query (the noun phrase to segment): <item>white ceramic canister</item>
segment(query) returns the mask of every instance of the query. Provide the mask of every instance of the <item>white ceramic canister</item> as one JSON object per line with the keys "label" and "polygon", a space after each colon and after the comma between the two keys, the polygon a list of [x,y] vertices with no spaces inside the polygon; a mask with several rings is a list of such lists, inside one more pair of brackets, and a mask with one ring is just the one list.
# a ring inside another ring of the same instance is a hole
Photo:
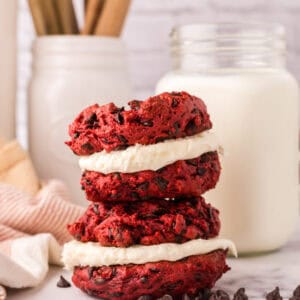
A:
{"label": "white ceramic canister", "polygon": [[68,126],[84,108],[95,103],[103,104],[114,102],[118,105],[125,105],[132,96],[127,67],[126,52],[124,45],[120,39],[103,37],[50,36],[52,37],[41,37],[36,40],[33,47],[33,73],[29,88],[29,147],[31,156],[39,174],[43,179],[56,178],[63,180],[70,189],[72,198],[76,203],[87,204],[79,185],[81,172],[78,165],[78,159],[64,143],[68,138]]}
{"label": "white ceramic canister", "polygon": [[16,28],[17,6],[17,0],[12,0],[8,1],[0,0],[0,136],[10,139],[14,138],[15,134],[15,108],[16,86]]}
{"label": "white ceramic canister", "polygon": [[294,229],[299,214],[297,189],[298,175],[298,103],[299,99],[297,82],[286,69],[286,49],[284,29],[278,25],[256,24],[199,24],[180,27],[174,30],[171,36],[171,44],[173,63],[173,70],[164,76],[157,85],[157,92],[185,90],[201,98],[205,101],[213,123],[213,127],[226,153],[221,159],[223,168],[220,180],[216,188],[203,196],[219,208],[222,225],[221,235],[231,239],[236,243],[239,253],[243,254],[269,251],[279,248],[287,242]]}

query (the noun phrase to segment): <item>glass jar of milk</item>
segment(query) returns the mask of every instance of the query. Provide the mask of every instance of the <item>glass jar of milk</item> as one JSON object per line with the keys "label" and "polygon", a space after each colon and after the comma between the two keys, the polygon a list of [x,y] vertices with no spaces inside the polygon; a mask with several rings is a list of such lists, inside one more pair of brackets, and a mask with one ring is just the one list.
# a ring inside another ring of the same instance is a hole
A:
{"label": "glass jar of milk", "polygon": [[222,224],[222,235],[232,239],[236,244],[240,254],[270,251],[279,248],[286,243],[292,233],[298,218],[299,211],[298,205],[298,86],[296,81],[286,69],[286,47],[284,30],[280,25],[242,24],[208,24],[188,25],[177,28],[171,33],[171,45],[173,64],[173,70],[164,76],[157,85],[157,92],[184,90],[203,99],[207,105],[216,133],[226,152],[221,158],[223,170],[220,181],[215,190],[208,192],[204,197],[219,208]]}

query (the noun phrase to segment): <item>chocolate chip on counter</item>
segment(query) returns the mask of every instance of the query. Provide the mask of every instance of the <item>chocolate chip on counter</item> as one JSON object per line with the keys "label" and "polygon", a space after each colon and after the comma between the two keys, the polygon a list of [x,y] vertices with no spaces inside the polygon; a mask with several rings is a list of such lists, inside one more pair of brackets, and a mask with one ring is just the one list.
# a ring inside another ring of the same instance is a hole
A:
{"label": "chocolate chip on counter", "polygon": [[154,180],[157,185],[160,189],[160,190],[164,191],[167,187],[169,182],[165,179],[162,177],[157,177],[155,178],[154,179]]}
{"label": "chocolate chip on counter", "polygon": [[7,294],[5,288],[4,287],[0,285],[0,300],[5,300],[7,298]]}
{"label": "chocolate chip on counter", "polygon": [[276,287],[275,289],[266,295],[266,300],[282,300],[283,298],[281,297],[279,287]]}
{"label": "chocolate chip on counter", "polygon": [[71,287],[71,285],[61,274],[59,281],[57,283],[57,287],[64,288],[65,288]]}
{"label": "chocolate chip on counter", "polygon": [[94,150],[94,148],[90,143],[86,143],[84,144],[80,147],[84,150],[89,151],[89,152]]}
{"label": "chocolate chip on counter", "polygon": [[248,296],[245,293],[245,288],[241,288],[237,290],[233,297],[233,300],[248,300]]}
{"label": "chocolate chip on counter", "polygon": [[145,295],[141,296],[137,299],[140,300],[152,300],[153,299],[152,296],[148,295]]}
{"label": "chocolate chip on counter", "polygon": [[173,297],[169,295],[164,295],[164,296],[159,299],[161,300],[173,300]]}
{"label": "chocolate chip on counter", "polygon": [[194,299],[197,300],[209,300],[210,297],[212,293],[210,289],[202,289],[198,294],[198,296]]}
{"label": "chocolate chip on counter", "polygon": [[123,144],[127,144],[128,142],[128,141],[123,135],[119,135],[118,138]]}
{"label": "chocolate chip on counter", "polygon": [[153,127],[153,121],[151,120],[145,120],[147,121],[143,121],[139,122],[144,126],[151,127]]}
{"label": "chocolate chip on counter", "polygon": [[222,290],[218,290],[216,291],[211,293],[210,298],[209,296],[209,300],[230,300],[230,299],[229,295],[224,291]]}
{"label": "chocolate chip on counter", "polygon": [[197,171],[197,175],[201,176],[205,175],[206,171],[206,169],[204,168],[198,168]]}
{"label": "chocolate chip on counter", "polygon": [[300,285],[294,290],[293,295],[289,300],[300,300]]}

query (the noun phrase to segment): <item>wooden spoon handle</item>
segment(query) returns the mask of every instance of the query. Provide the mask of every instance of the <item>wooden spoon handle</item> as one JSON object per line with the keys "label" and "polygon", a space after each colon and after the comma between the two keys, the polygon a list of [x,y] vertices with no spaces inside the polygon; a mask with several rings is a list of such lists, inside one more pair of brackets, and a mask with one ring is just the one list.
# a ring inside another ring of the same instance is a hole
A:
{"label": "wooden spoon handle", "polygon": [[47,33],[47,32],[45,20],[43,14],[41,3],[42,0],[28,0],[29,7],[32,15],[33,23],[35,28],[36,34],[39,36],[48,34]]}
{"label": "wooden spoon handle", "polygon": [[100,15],[104,4],[104,0],[89,0],[87,4],[85,16],[85,21],[84,26],[82,30],[82,34],[88,35],[89,34],[93,34],[94,30],[95,32],[95,27],[97,23],[97,21]]}
{"label": "wooden spoon handle", "polygon": [[77,34],[79,33],[78,24],[76,18],[74,7],[72,1],[73,0],[55,0],[55,1],[59,14],[62,27],[62,32],[65,34]]}
{"label": "wooden spoon handle", "polygon": [[116,36],[116,37],[120,35],[123,27],[124,22],[126,18],[129,7],[131,0],[105,0],[104,7],[103,5],[103,10],[100,17],[99,17],[95,32],[96,35],[111,36]]}
{"label": "wooden spoon handle", "polygon": [[61,34],[62,32],[59,16],[54,0],[41,0],[40,2],[42,6],[43,14],[46,23],[47,33],[50,34]]}

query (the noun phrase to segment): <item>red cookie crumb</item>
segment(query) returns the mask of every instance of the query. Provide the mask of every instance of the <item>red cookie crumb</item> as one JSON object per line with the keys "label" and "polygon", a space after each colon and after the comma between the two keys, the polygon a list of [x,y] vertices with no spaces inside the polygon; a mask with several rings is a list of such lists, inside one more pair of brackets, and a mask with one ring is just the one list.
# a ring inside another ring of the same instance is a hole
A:
{"label": "red cookie crumb", "polygon": [[178,161],[157,171],[150,171],[150,170],[133,173],[111,173],[106,175],[98,172],[86,171],[81,178],[82,189],[84,189],[88,200],[96,202],[105,201],[130,201],[147,200],[150,198],[167,198],[190,197],[198,196],[215,187],[220,175],[221,168],[217,152],[209,152],[197,158],[183,161]]}
{"label": "red cookie crumb", "polygon": [[68,226],[69,233],[76,239],[82,242],[98,242],[103,246],[128,247],[135,244],[151,245],[170,242],[171,243],[183,243],[190,240],[199,238],[208,239],[218,236],[220,228],[219,212],[209,204],[205,203],[203,197],[198,198],[192,198],[167,201],[163,199],[155,199],[143,202],[119,203],[101,202],[98,204],[92,204],[81,218],[73,224]]}
{"label": "red cookie crumb", "polygon": [[108,152],[115,150],[119,150],[138,143],[144,145],[157,143],[164,140],[178,138],[193,135],[204,131],[210,129],[212,125],[204,103],[202,100],[185,92],[178,92],[168,93],[166,92],[143,101],[134,100],[129,102],[130,110],[124,110],[124,108],[118,108],[115,104],[111,103],[101,106],[97,104],[91,106],[83,110],[69,127],[69,133],[71,140],[65,143],[78,155],[87,155],[104,150]]}
{"label": "red cookie crumb", "polygon": [[218,250],[205,255],[191,256],[182,260],[174,262],[164,261],[139,265],[129,264],[131,265],[123,265],[96,267],[75,267],[72,279],[74,284],[79,288],[90,295],[96,297],[106,300],[134,300],[143,295],[149,295],[156,299],[166,294],[175,297],[184,294],[191,296],[195,295],[201,290],[207,288],[212,288],[217,280],[230,268],[225,263],[226,251]]}

